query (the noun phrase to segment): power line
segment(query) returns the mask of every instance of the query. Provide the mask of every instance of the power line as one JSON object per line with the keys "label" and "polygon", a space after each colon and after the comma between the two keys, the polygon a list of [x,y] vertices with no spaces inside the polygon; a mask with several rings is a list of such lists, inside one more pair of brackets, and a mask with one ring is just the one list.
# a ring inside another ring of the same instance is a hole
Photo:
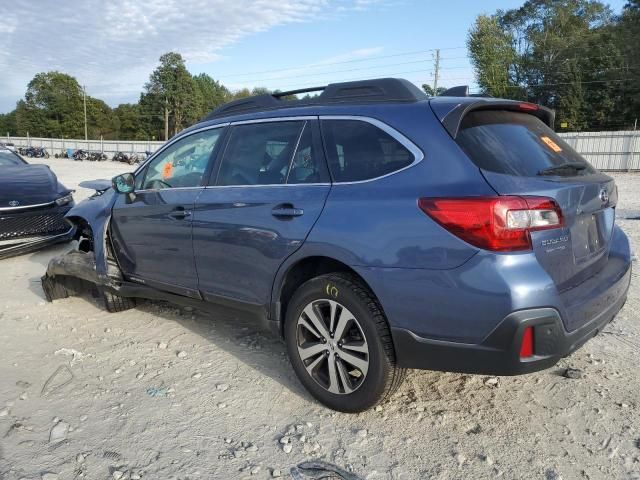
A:
{"label": "power line", "polygon": [[[516,89],[527,90],[527,89],[548,87],[565,85],[582,84],[614,83],[621,83],[633,81],[638,80],[634,78],[629,78],[625,79],[599,80],[592,81],[570,82],[564,82],[541,84],[515,85],[506,85],[502,88]],[[479,89],[473,89],[476,93],[482,91]]]}
{"label": "power line", "polygon": [[[312,77],[341,73],[359,71],[397,66],[430,62],[432,59],[422,59],[413,61],[379,65],[370,66],[351,69],[331,71],[310,73],[308,74],[294,75],[293,78]],[[278,77],[274,77],[259,79],[251,79],[254,84],[258,84],[271,81],[283,79],[289,79],[293,76],[282,76]]]}
{"label": "power line", "polygon": [[[276,69],[253,72],[237,73],[219,76],[220,79],[237,77],[282,72],[313,68],[320,68],[330,66],[375,60],[387,58],[393,58],[403,56],[415,55],[434,52],[437,49],[425,49],[427,50],[422,50],[379,56],[333,62],[312,64],[295,67],[291,67]],[[442,48],[439,50],[453,50],[466,49],[465,45],[460,47],[452,47]]]}
{"label": "power line", "polygon": [[[399,72],[385,74],[385,76],[396,77],[402,75],[417,73],[428,73],[428,70],[424,69],[418,69],[420,70],[415,70]],[[318,82],[311,84],[301,85],[298,83],[291,83],[277,86],[280,88],[290,88],[288,87],[307,88],[318,87]],[[350,77],[331,80],[333,81],[330,83],[337,83],[341,82],[352,81],[365,80],[370,77],[357,76],[355,77]]]}
{"label": "power line", "polygon": [[[251,81],[254,85],[267,84],[280,80],[294,78],[301,78],[320,77],[330,75],[360,71],[372,70],[407,65],[424,63],[430,61],[429,59],[420,59],[404,62],[390,63],[386,63],[355,68],[339,70],[332,70],[294,75],[270,77],[251,79]],[[611,55],[612,56],[581,57],[575,57],[571,59],[565,59],[565,61],[574,59],[579,60],[610,58],[626,58],[624,57]],[[471,68],[468,66],[440,66],[439,63],[438,70],[457,70]],[[440,63],[446,60],[459,59],[465,59],[470,60],[469,56],[461,56],[457,57],[440,57]],[[598,72],[617,69],[623,69],[626,67],[610,67],[597,70]],[[299,86],[299,83],[289,83],[284,85],[279,85],[279,87]],[[306,67],[300,67],[290,68],[289,70],[300,70]],[[543,62],[533,66],[539,67],[545,65]],[[373,58],[366,59],[359,59],[358,61],[372,60]],[[349,63],[347,62],[335,62],[338,63]],[[415,73],[413,71],[405,73]],[[583,69],[582,72],[588,72]],[[597,71],[593,69],[592,73]],[[533,73],[527,75],[536,75]],[[335,82],[339,80],[331,80]]]}

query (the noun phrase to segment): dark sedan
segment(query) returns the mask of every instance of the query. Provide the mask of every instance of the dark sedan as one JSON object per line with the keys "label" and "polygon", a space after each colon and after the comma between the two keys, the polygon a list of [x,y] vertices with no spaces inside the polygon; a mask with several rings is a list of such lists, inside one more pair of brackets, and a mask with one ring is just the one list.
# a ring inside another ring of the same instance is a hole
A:
{"label": "dark sedan", "polygon": [[71,190],[62,185],[47,165],[28,164],[18,155],[10,150],[0,149],[0,258],[21,254],[55,243],[70,241],[75,231],[63,217],[74,204]]}

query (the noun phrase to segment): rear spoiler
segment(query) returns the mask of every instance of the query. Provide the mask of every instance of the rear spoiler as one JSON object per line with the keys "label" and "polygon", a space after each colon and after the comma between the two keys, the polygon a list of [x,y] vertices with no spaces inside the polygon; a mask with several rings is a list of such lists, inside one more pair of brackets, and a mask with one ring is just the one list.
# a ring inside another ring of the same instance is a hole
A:
{"label": "rear spoiler", "polygon": [[486,110],[501,110],[514,111],[526,113],[536,116],[553,130],[554,124],[555,114],[553,110],[533,103],[478,97],[448,97],[440,96],[430,100],[430,105],[434,113],[439,119],[452,138],[456,138],[462,121],[466,115],[473,111]]}

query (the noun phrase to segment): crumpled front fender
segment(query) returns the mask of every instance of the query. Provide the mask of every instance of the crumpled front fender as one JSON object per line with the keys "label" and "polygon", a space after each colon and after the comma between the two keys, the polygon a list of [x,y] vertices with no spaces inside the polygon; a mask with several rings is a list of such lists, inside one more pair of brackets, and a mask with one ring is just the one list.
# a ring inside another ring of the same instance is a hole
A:
{"label": "crumpled front fender", "polygon": [[97,277],[100,283],[104,284],[108,282],[108,276],[106,235],[111,215],[112,208],[116,198],[116,193],[112,190],[108,190],[103,193],[95,195],[82,201],[72,208],[64,217],[78,228],[84,221],[92,230],[95,259],[95,266]]}

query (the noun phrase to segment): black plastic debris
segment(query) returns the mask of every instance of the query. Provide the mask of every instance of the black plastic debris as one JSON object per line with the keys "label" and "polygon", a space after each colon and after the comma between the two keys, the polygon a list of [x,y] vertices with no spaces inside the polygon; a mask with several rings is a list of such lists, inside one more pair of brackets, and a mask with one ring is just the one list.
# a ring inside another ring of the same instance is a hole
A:
{"label": "black plastic debris", "polygon": [[563,376],[570,379],[578,379],[582,378],[583,374],[581,370],[580,369],[572,368],[568,368],[564,371]]}
{"label": "black plastic debris", "polygon": [[290,474],[293,480],[306,480],[310,479],[323,480],[362,480],[360,477],[337,466],[320,460],[316,460],[312,461],[306,461],[301,463],[296,467],[291,467]]}

